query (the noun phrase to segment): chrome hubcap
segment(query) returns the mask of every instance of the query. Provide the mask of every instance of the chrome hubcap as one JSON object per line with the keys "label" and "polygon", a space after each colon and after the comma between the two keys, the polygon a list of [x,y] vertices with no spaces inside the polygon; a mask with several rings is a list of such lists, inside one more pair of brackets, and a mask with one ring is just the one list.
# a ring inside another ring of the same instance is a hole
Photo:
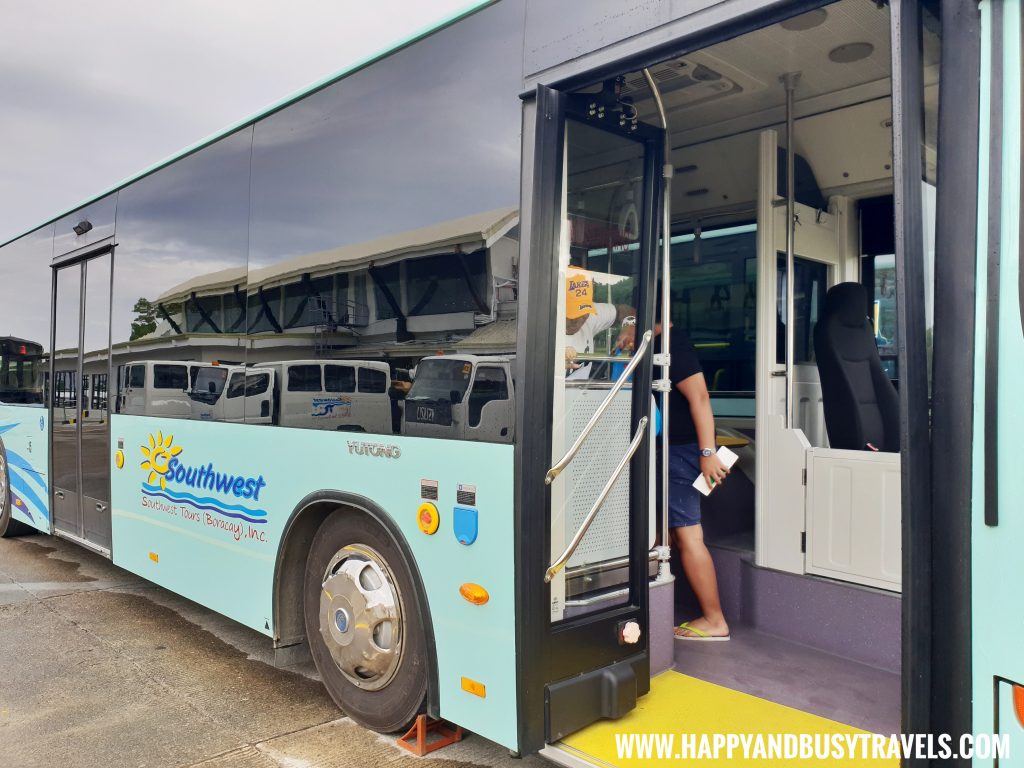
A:
{"label": "chrome hubcap", "polygon": [[325,572],[320,599],[320,632],[339,670],[355,685],[365,690],[378,690],[388,685],[393,679],[401,661],[403,650],[402,601],[400,592],[386,561],[373,549],[365,545],[353,544],[339,551],[331,560]]}

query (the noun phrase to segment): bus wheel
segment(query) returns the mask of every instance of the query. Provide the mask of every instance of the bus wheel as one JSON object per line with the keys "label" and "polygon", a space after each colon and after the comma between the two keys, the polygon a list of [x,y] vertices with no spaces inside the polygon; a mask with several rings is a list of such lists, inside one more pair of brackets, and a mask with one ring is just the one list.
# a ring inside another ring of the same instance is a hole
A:
{"label": "bus wheel", "polygon": [[394,732],[408,725],[421,710],[427,691],[426,643],[414,585],[398,547],[380,526],[359,514],[334,514],[325,521],[315,537],[307,560],[304,596],[305,625],[311,654],[328,692],[340,708],[357,723],[379,732]]}
{"label": "bus wheel", "polygon": [[11,513],[11,496],[9,471],[5,447],[0,439],[0,537],[8,537],[25,534],[34,531],[31,527],[13,519]]}

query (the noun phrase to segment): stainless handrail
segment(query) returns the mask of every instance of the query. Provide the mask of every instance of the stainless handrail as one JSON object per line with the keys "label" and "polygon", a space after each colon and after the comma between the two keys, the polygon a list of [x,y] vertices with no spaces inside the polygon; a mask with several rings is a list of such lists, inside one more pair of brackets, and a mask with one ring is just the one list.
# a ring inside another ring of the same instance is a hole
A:
{"label": "stainless handrail", "polygon": [[603,362],[620,363],[629,358],[619,355],[585,354],[579,354],[574,358],[574,362]]}
{"label": "stainless handrail", "polygon": [[591,432],[610,405],[613,398],[622,388],[647,352],[653,335],[652,331],[648,330],[644,334],[640,343],[629,362],[589,421],[564,456],[547,471],[545,478],[545,484],[550,485],[554,480],[574,458]]}
{"label": "stainless handrail", "polygon": [[604,487],[571,541],[564,551],[547,569],[544,578],[545,583],[549,583],[556,574],[564,567],[579,545],[616,482],[627,465],[637,450],[645,433],[649,419],[645,415],[638,423],[637,429],[628,449]]}
{"label": "stainless handrail", "polygon": [[655,391],[660,391],[661,419],[662,426],[659,457],[661,502],[659,513],[660,533],[660,543],[656,548],[660,562],[658,580],[662,582],[671,580],[669,537],[668,501],[669,497],[669,431],[671,400],[669,395],[671,384],[671,280],[672,182],[673,176],[671,131],[660,90],[649,69],[645,67],[643,73],[654,99],[662,125],[664,137],[664,151],[662,177],[663,183],[661,242],[662,249],[661,268],[661,318],[655,318],[655,323],[661,323],[661,379],[655,384]]}

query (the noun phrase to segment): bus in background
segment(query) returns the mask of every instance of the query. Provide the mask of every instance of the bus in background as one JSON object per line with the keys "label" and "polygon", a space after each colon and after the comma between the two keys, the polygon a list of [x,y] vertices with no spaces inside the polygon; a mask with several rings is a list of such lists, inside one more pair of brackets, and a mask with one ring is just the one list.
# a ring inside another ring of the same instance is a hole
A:
{"label": "bus in background", "polygon": [[33,404],[40,405],[44,403],[44,379],[48,360],[40,343],[12,337],[0,337],[0,403],[13,404]]}
{"label": "bus in background", "polygon": [[[651,2],[623,17],[619,3],[480,2],[426,35],[314,87],[0,247],[0,271],[19,289],[0,314],[11,337],[40,340],[52,383],[44,405],[0,404],[0,533],[22,525],[76,541],[126,569],[266,635],[284,664],[308,653],[333,699],[355,722],[386,733],[427,715],[452,721],[521,755],[538,752],[566,765],[621,765],[600,723],[632,713],[631,730],[730,733],[777,728],[880,733],[978,730],[1011,709],[1024,675],[1011,630],[1019,621],[1021,528],[1008,503],[1018,496],[1011,385],[1024,357],[1015,323],[1019,155],[1003,145],[1020,137],[1020,6],[993,2]],[[746,481],[736,472],[701,504],[732,635],[730,643],[673,642],[673,627],[700,612],[684,582],[673,577],[667,510],[655,507],[657,458],[653,399],[670,425],[668,336],[685,331],[696,346],[721,431],[715,440],[754,456]],[[452,84],[459,89],[458,120],[451,119]]]}

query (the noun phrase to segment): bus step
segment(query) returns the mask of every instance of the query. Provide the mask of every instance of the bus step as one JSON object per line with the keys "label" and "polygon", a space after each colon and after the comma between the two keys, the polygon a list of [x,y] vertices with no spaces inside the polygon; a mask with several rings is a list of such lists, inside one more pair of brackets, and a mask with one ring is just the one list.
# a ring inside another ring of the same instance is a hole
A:
{"label": "bus step", "polygon": [[[435,720],[424,714],[419,714],[416,719],[414,724],[406,734],[397,739],[397,744],[420,757],[462,740],[463,736],[463,730],[460,726],[452,729],[452,725],[443,720]],[[430,735],[434,736],[433,741],[427,741]]]}

